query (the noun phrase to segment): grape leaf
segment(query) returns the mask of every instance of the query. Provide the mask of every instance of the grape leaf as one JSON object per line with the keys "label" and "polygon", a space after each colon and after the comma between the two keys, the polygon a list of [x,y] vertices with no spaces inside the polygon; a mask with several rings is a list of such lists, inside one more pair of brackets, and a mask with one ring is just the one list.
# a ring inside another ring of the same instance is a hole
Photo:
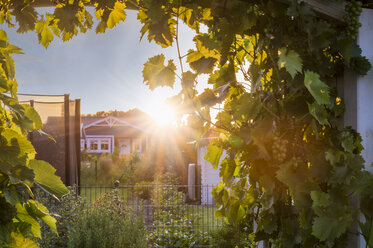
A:
{"label": "grape leaf", "polygon": [[39,202],[32,200],[30,200],[24,205],[26,209],[31,215],[35,216],[40,219],[49,226],[54,233],[58,234],[56,224],[56,219],[49,215],[49,211],[48,210],[44,205]]}
{"label": "grape leaf", "polygon": [[66,194],[69,192],[59,177],[54,174],[56,170],[48,163],[44,161],[33,159],[35,160],[30,160],[29,165],[29,167],[33,169],[35,174],[35,177],[34,181],[42,188],[48,192],[57,196],[61,196]]}
{"label": "grape leaf", "polygon": [[44,20],[43,18],[37,22],[35,26],[36,31],[38,36],[39,42],[41,44],[46,48],[47,48],[54,38],[54,36],[50,28],[49,27],[49,20]]}
{"label": "grape leaf", "polygon": [[24,237],[21,232],[12,232],[11,234],[12,240],[8,247],[11,248],[39,248],[39,246],[36,242],[31,239]]}
{"label": "grape leaf", "polygon": [[25,222],[31,225],[31,231],[33,235],[39,238],[41,238],[41,234],[40,225],[37,220],[30,215],[26,209],[24,205],[23,207],[20,203],[17,203],[15,207],[16,207],[17,211],[17,217],[20,221]]}
{"label": "grape leaf", "polygon": [[293,79],[297,73],[301,72],[302,68],[302,60],[299,55],[299,54],[292,50],[287,50],[287,48],[280,48],[278,52],[279,56],[278,65],[279,69],[284,68],[289,72],[292,77]]}
{"label": "grape leaf", "polygon": [[22,104],[22,105],[25,110],[24,114],[26,118],[30,120],[32,123],[31,130],[42,129],[42,123],[41,119],[39,115],[34,108],[29,105],[25,104]]}
{"label": "grape leaf", "polygon": [[312,116],[322,125],[330,125],[328,121],[328,114],[324,106],[322,105],[320,105],[315,102],[311,104],[308,104],[309,111]]}
{"label": "grape leaf", "polygon": [[329,206],[331,202],[330,201],[330,195],[321,191],[311,191],[310,196],[311,194],[311,198],[313,201],[313,207],[327,207]]}
{"label": "grape leaf", "polygon": [[308,90],[314,98],[319,105],[323,104],[327,105],[330,103],[329,88],[325,83],[321,81],[318,74],[311,71],[306,71],[305,74],[304,84]]}
{"label": "grape leaf", "polygon": [[12,12],[12,13],[16,18],[17,23],[18,21],[19,27],[16,32],[22,33],[33,30],[35,27],[35,21],[36,23],[38,13],[36,12],[34,8],[22,2],[22,4],[17,4]]}
{"label": "grape leaf", "polygon": [[126,14],[124,10],[126,6],[125,3],[123,3],[118,1],[116,2],[115,3],[114,8],[110,13],[107,22],[107,26],[108,28],[112,28],[116,26],[119,22],[124,21],[126,18]]}
{"label": "grape leaf", "polygon": [[143,75],[144,81],[149,87],[151,91],[158,87],[162,86],[170,86],[172,89],[175,81],[175,73],[176,67],[173,62],[173,60],[169,60],[167,66],[164,65],[165,60],[165,56],[162,54],[149,58],[148,61],[144,64]]}
{"label": "grape leaf", "polygon": [[327,241],[331,242],[342,235],[350,225],[353,219],[351,214],[344,209],[344,206],[336,205],[338,204],[333,204],[333,206],[328,208],[329,211],[324,212],[322,216],[315,217],[313,222],[312,229],[312,234],[316,237],[323,241]]}
{"label": "grape leaf", "polygon": [[214,169],[217,169],[218,167],[219,162],[223,152],[223,149],[215,145],[211,144],[210,143],[207,149],[207,152],[204,158],[211,164]]}

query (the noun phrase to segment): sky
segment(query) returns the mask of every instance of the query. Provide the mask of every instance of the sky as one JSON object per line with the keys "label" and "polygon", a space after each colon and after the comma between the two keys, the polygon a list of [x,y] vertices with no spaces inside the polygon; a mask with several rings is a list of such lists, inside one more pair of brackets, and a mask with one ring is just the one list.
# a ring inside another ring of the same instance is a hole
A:
{"label": "sky", "polygon": [[[125,111],[136,107],[152,115],[164,106],[164,100],[180,90],[179,82],[174,89],[164,87],[151,92],[143,82],[142,74],[143,64],[151,57],[164,52],[166,59],[173,59],[179,69],[176,46],[164,49],[154,43],[149,43],[145,36],[140,43],[140,30],[142,26],[136,18],[136,11],[127,10],[127,19],[112,30],[108,29],[105,34],[96,34],[94,28],[84,34],[80,34],[66,43],[57,38],[49,45],[48,50],[39,44],[35,33],[17,34],[14,29],[7,31],[10,42],[23,49],[24,55],[14,55],[16,70],[16,78],[19,84],[18,92],[34,94],[70,94],[71,99],[81,98],[81,110],[82,114],[94,113],[98,111],[119,110]],[[187,50],[194,47],[192,39],[194,35],[193,31],[184,26],[179,27],[181,55],[186,54]],[[47,8],[40,11],[48,11]]]}

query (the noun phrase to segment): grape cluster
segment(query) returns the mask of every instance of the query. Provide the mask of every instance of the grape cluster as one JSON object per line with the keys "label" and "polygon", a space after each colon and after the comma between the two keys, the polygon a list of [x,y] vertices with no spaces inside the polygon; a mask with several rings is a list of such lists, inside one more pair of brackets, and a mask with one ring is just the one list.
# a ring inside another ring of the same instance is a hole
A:
{"label": "grape cluster", "polygon": [[272,149],[273,159],[281,163],[285,161],[286,156],[288,140],[282,139],[281,139],[277,136],[276,135],[273,139]]}
{"label": "grape cluster", "polygon": [[361,26],[361,24],[358,20],[359,17],[362,11],[362,3],[361,1],[351,0],[345,7],[346,14],[343,18],[347,25],[346,34],[348,36],[355,40],[356,39],[358,35],[358,31]]}

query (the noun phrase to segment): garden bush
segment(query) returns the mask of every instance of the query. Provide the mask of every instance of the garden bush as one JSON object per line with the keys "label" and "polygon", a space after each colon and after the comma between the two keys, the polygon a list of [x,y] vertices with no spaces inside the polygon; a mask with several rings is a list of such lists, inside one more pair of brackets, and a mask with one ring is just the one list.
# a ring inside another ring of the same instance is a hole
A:
{"label": "garden bush", "polygon": [[177,189],[179,188],[169,185],[177,185],[179,181],[172,173],[167,173],[162,175],[157,175],[155,182],[155,186],[153,190],[151,199],[154,206],[154,214],[153,231],[149,233],[148,239],[152,247],[191,247],[208,245],[210,238],[208,234],[197,229],[197,224],[200,218],[199,213],[192,214],[188,213],[186,205],[184,201],[184,194]]}
{"label": "garden bush", "polygon": [[210,245],[213,247],[220,248],[251,247],[251,244],[249,236],[250,232],[248,227],[236,226],[231,225],[229,224],[225,224],[225,225],[214,230],[210,232],[211,237],[211,241]]}
{"label": "garden bush", "polygon": [[42,225],[42,239],[38,240],[42,248],[68,247],[75,248],[92,248],[96,247],[105,248],[120,248],[124,247],[129,248],[137,248],[147,247],[146,242],[146,232],[142,215],[137,213],[142,213],[141,209],[132,209],[126,206],[116,190],[110,192],[103,195],[88,207],[84,200],[75,194],[75,189],[71,189],[70,194],[62,197],[59,203],[41,193],[37,194],[38,199],[50,208],[51,211],[55,216],[57,220],[57,228],[59,236],[52,232],[46,225]]}
{"label": "garden bush", "polygon": [[90,208],[86,209],[82,216],[80,216],[77,223],[71,228],[69,236],[68,247],[75,248],[85,247],[114,248],[138,248],[147,247],[146,240],[146,232],[142,215],[138,213],[142,211],[137,211],[126,206],[119,196],[118,192],[116,190],[105,194],[95,201]]}
{"label": "garden bush", "polygon": [[[139,158],[138,154],[133,154],[129,156],[119,156],[114,153],[112,154],[102,154],[98,156],[87,155],[82,162],[81,171],[81,179],[82,185],[112,186],[114,181],[119,180],[122,185],[135,184],[144,181],[154,181],[154,167],[151,160],[144,156]],[[97,165],[97,173],[96,170],[96,163]]]}
{"label": "garden bush", "polygon": [[144,200],[150,200],[152,194],[153,188],[153,182],[147,181],[143,181],[139,183],[136,183],[135,185],[134,192],[137,197]]}

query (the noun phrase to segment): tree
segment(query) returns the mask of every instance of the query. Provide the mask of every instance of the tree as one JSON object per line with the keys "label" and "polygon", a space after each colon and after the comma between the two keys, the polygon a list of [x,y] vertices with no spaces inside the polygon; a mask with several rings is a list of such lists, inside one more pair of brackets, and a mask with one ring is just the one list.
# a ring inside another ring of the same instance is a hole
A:
{"label": "tree", "polygon": [[[29,2],[9,1],[1,5],[1,21],[10,24],[13,16],[19,24],[19,32],[35,30],[41,44],[47,47],[56,35],[67,41],[79,32],[83,32],[92,27],[92,17],[85,7],[94,5],[96,17],[99,21],[95,32],[104,32],[126,18],[125,9],[127,5],[138,11],[138,18],[143,25],[140,33],[165,48],[175,44],[179,54],[177,59],[182,75],[176,75],[176,65],[172,59],[167,61],[163,54],[152,57],[145,63],[143,72],[144,82],[152,89],[162,86],[173,86],[177,78],[182,87],[181,92],[170,100],[187,119],[189,125],[200,135],[213,127],[221,133],[220,138],[210,144],[206,157],[212,165],[219,168],[223,181],[212,191],[218,206],[217,216],[225,217],[229,222],[237,224],[250,214],[255,219],[257,226],[250,236],[254,243],[265,239],[274,247],[339,247],[345,244],[349,227],[355,221],[359,221],[361,232],[369,246],[373,248],[372,221],[372,196],[373,176],[364,169],[364,161],[360,154],[362,148],[360,135],[350,127],[338,127],[338,119],[343,115],[344,105],[336,90],[335,79],[346,67],[363,76],[371,67],[369,61],[363,56],[355,41],[359,24],[357,20],[363,6],[369,6],[369,1],[347,1],[345,23],[319,16],[309,4],[297,1],[253,0],[209,0],[143,0],[135,1],[67,0],[58,2],[53,12],[40,17]],[[197,32],[194,38],[196,48],[180,55],[178,34],[181,21]],[[208,74],[212,88],[199,93],[195,90],[200,74]],[[10,107],[17,106],[15,87],[3,82],[7,87],[5,92],[12,91],[12,98],[1,98],[4,105]],[[210,118],[210,109],[219,103],[224,106],[217,116],[217,122]],[[350,204],[349,197],[359,197],[359,207]],[[223,149],[227,151],[227,156],[217,165]],[[358,216],[359,210],[366,219],[360,222]],[[241,74],[245,80],[241,82],[237,80],[237,74]],[[21,52],[18,48],[8,45],[13,52]],[[201,25],[208,27],[206,32],[200,32]],[[184,71],[186,62],[191,70]],[[9,56],[2,61],[12,61]],[[11,109],[16,116],[18,109]]]}

